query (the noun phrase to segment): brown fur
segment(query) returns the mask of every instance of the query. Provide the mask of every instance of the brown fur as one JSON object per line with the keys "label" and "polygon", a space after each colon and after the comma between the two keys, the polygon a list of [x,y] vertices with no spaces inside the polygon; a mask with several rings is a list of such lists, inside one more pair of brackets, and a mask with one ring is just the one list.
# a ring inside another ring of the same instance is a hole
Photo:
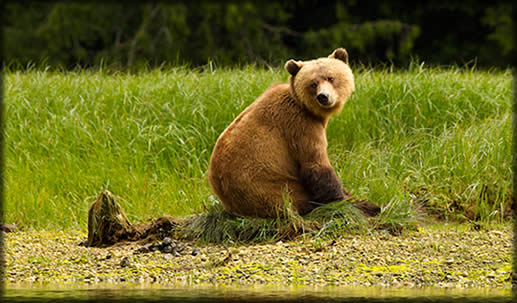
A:
{"label": "brown fur", "polygon": [[[210,160],[209,177],[210,184],[228,212],[236,215],[268,217],[280,216],[287,193],[295,208],[301,215],[309,212],[317,205],[342,200],[349,196],[344,190],[330,163],[327,153],[327,143],[325,130],[330,117],[340,111],[354,89],[354,77],[348,65],[348,56],[345,50],[339,49],[328,57],[304,62],[291,60],[287,62],[285,68],[291,75],[289,83],[273,85],[239,115],[221,135],[217,141]],[[327,94],[329,104],[321,105],[317,98],[318,94]]]}

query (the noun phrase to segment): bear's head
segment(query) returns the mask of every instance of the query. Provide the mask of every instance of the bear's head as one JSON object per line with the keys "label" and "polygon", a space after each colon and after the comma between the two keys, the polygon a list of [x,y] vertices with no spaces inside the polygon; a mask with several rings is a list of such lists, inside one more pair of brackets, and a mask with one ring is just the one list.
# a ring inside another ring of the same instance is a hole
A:
{"label": "bear's head", "polygon": [[351,95],[354,90],[354,78],[351,70],[348,64],[348,55],[345,49],[339,48],[326,58],[321,58],[308,61],[300,61],[290,60],[286,62],[285,69],[290,73],[290,86],[291,94],[304,105],[310,111],[315,115],[325,119],[329,118],[333,114],[340,112],[344,104]]}

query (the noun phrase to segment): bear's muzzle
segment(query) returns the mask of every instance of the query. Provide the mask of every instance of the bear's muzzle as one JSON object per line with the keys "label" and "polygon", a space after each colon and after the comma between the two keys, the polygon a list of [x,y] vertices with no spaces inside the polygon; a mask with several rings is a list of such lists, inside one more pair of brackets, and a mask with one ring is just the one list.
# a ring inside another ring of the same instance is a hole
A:
{"label": "bear's muzzle", "polygon": [[329,99],[329,95],[326,93],[319,93],[316,98],[320,104],[324,106],[328,106],[332,104],[331,103]]}

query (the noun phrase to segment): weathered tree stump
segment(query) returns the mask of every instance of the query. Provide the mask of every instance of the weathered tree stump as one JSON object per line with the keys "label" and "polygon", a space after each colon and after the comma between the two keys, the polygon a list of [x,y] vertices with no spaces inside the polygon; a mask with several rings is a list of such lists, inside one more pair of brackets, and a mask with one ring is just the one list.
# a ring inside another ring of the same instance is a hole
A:
{"label": "weathered tree stump", "polygon": [[120,206],[115,200],[115,196],[108,190],[104,190],[98,197],[95,202],[91,205],[88,216],[88,237],[87,246],[93,246],[97,247],[114,244],[122,239],[119,238],[124,238],[130,228],[131,225],[127,217]]}
{"label": "weathered tree stump", "polygon": [[155,219],[149,224],[137,224],[131,225],[121,206],[116,202],[115,197],[110,191],[104,190],[97,198],[90,208],[88,216],[88,238],[86,246],[91,247],[102,247],[112,245],[118,242],[125,241],[136,241],[152,237],[163,238],[171,233],[171,232],[184,223],[184,222],[169,216],[163,216]]}

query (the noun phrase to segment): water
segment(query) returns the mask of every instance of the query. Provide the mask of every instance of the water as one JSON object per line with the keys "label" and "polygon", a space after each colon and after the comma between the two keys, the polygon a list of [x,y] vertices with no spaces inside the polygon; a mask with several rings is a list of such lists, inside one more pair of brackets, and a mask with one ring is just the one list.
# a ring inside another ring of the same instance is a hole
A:
{"label": "water", "polygon": [[250,287],[222,286],[211,285],[167,288],[163,286],[135,284],[120,284],[86,286],[31,284],[5,285],[3,302],[103,302],[224,302],[357,302],[482,302],[504,303],[512,301],[512,290],[468,289],[447,289],[429,288],[401,289],[370,287],[310,287],[304,286],[294,287],[254,286]]}

